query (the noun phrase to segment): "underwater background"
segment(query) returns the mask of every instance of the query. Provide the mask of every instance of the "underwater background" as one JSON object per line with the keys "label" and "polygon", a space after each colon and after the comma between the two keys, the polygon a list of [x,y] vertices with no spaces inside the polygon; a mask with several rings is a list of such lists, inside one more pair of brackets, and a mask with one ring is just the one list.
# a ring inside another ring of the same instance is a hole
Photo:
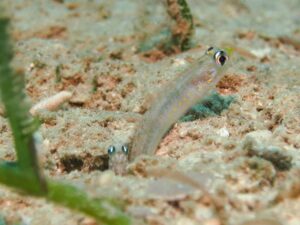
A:
{"label": "underwater background", "polygon": [[[17,71],[23,71],[26,92],[32,105],[63,91],[72,93],[61,107],[50,110],[41,110],[38,114],[41,124],[42,149],[38,152],[40,165],[46,176],[69,183],[85,191],[94,198],[109,197],[124,201],[124,211],[132,218],[133,224],[236,225],[260,224],[265,225],[300,225],[300,4],[299,0],[262,1],[258,0],[190,0],[184,1],[142,0],[79,1],[63,0],[2,0],[0,4],[10,20],[10,34],[15,53],[12,66]],[[127,143],[131,141],[140,120],[148,109],[158,93],[200,57],[211,46],[217,46],[230,52],[228,67],[216,88],[177,122],[161,142],[155,155],[142,156],[129,165],[129,175],[119,176],[107,169],[107,148],[113,143]],[[50,203],[44,200],[22,195],[1,185],[0,190],[0,215],[7,224],[49,225],[66,224],[92,225],[97,223],[93,218]],[[11,132],[4,107],[0,105],[0,159],[10,161],[16,160]],[[187,184],[184,180],[180,182],[162,176],[154,178],[145,172],[148,167],[179,171],[201,184],[209,194]],[[171,7],[170,2],[180,4],[181,14]]]}

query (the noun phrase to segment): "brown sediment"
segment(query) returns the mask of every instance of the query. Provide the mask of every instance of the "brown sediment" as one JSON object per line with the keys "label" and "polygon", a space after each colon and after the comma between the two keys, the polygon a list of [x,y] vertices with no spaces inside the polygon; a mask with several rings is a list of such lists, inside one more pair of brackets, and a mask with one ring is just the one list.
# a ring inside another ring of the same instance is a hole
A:
{"label": "brown sediment", "polygon": [[300,50],[300,43],[299,39],[292,38],[292,37],[285,36],[281,36],[277,39],[279,39],[279,41],[283,43],[284,44],[285,44],[293,46],[296,50]]}
{"label": "brown sediment", "polygon": [[34,38],[49,39],[63,39],[67,38],[67,27],[58,25],[54,25],[56,26],[51,26],[41,29],[41,30],[29,33],[22,33],[16,32],[18,31],[13,32],[13,38],[17,40],[24,39]]}
{"label": "brown sediment", "polygon": [[229,94],[236,93],[241,86],[242,86],[244,82],[245,76],[241,75],[233,74],[226,74],[218,83],[217,85],[216,85],[219,91],[223,94]]}
{"label": "brown sediment", "polygon": [[141,58],[147,62],[155,62],[160,60],[167,56],[163,51],[158,49],[153,49],[155,50],[146,51],[148,52],[142,53],[140,54]]}

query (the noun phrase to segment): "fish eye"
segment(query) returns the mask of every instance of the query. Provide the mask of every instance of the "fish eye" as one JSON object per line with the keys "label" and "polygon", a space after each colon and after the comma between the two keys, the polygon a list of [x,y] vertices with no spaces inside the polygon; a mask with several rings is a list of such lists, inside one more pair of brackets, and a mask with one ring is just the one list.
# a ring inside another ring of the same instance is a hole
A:
{"label": "fish eye", "polygon": [[128,151],[128,147],[123,145],[121,148],[123,152],[123,153],[128,154],[129,150]]}
{"label": "fish eye", "polygon": [[108,150],[107,151],[109,155],[113,155],[111,154],[115,153],[116,149],[115,146],[109,146]]}
{"label": "fish eye", "polygon": [[215,62],[219,65],[223,66],[226,62],[228,60],[228,56],[227,55],[224,51],[220,50],[221,51],[217,51],[214,55]]}

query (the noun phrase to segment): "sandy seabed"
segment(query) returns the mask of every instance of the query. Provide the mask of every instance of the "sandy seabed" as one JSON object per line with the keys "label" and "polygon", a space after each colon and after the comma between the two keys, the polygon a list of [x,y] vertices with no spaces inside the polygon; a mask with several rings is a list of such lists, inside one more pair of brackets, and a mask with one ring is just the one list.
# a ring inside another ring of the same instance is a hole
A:
{"label": "sandy seabed", "polygon": [[[64,90],[74,93],[72,98],[58,110],[39,114],[43,121],[40,129],[43,140],[43,149],[39,153],[42,167],[46,175],[54,179],[66,181],[86,190],[93,197],[110,196],[126,201],[126,210],[134,219],[134,224],[221,225],[260,224],[266,224],[300,225],[300,41],[300,4],[299,0],[279,1],[244,0],[204,1],[188,0],[195,21],[194,48],[183,53],[169,56],[155,62],[151,62],[135,52],[144,38],[156,32],[170,23],[163,4],[159,0],[64,1],[4,0],[3,3],[11,17],[11,32],[15,49],[14,67],[25,72],[27,93],[33,104]],[[176,124],[161,143],[156,156],[142,156],[130,165],[131,173],[121,178],[107,169],[106,148],[113,143],[130,142],[139,121],[158,89],[174,78],[211,45],[220,47],[231,46],[234,50],[229,67],[216,89],[220,94],[235,96],[235,101],[221,115]],[[94,220],[83,215],[38,199],[21,196],[6,188],[0,187],[0,213],[10,224],[21,220],[21,224],[40,225],[74,224],[87,225],[97,224]],[[154,166],[180,171],[201,183],[215,200],[213,201],[202,191],[187,184],[173,181],[163,177],[156,179],[146,176],[144,168]],[[0,159],[15,160],[11,134],[7,120],[1,115],[0,120]],[[256,222],[244,223],[255,218]]]}

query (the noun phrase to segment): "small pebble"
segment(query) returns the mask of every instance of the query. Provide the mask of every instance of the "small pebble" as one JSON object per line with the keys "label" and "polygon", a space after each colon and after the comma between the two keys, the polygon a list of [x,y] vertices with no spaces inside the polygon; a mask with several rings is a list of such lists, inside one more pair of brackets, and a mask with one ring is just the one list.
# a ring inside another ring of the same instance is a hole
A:
{"label": "small pebble", "polygon": [[260,148],[263,144],[264,145],[269,142],[272,136],[272,132],[268,130],[258,130],[260,131],[255,131],[247,133],[244,138],[242,142],[243,149],[252,149],[256,150]]}
{"label": "small pebble", "polygon": [[203,224],[204,225],[221,225],[221,223],[219,219],[217,219],[213,218],[213,219],[206,220]]}
{"label": "small pebble", "polygon": [[173,63],[173,66],[179,67],[177,66],[182,66],[186,65],[186,60],[185,59],[177,58],[175,59],[174,59],[172,63]]}
{"label": "small pebble", "polygon": [[229,137],[230,134],[227,128],[225,127],[222,128],[217,131],[217,133],[222,137]]}
{"label": "small pebble", "polygon": [[33,115],[36,115],[39,111],[44,110],[54,111],[55,110],[61,105],[72,97],[72,93],[67,91],[62,91],[50,97],[44,99],[37,103],[30,109],[30,113]]}
{"label": "small pebble", "polygon": [[254,49],[250,51],[252,54],[259,58],[262,58],[269,55],[271,53],[271,49],[269,48],[263,48],[259,49]]}

